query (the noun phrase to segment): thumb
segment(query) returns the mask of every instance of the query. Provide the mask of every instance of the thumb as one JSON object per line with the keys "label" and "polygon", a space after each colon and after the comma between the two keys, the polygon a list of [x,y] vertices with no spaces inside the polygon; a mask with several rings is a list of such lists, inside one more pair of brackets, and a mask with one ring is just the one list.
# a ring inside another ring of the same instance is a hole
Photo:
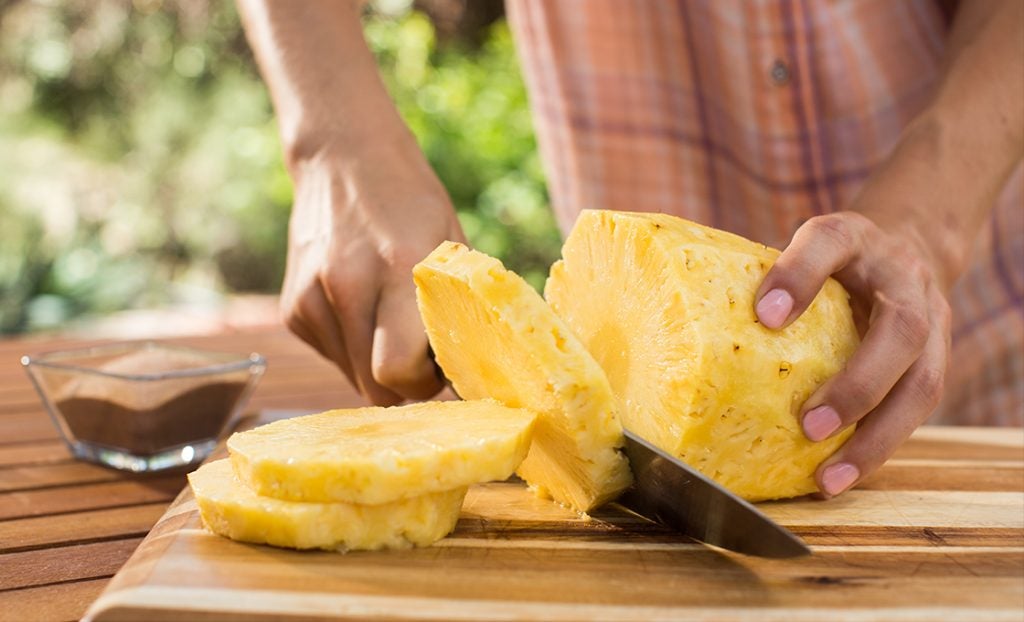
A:
{"label": "thumb", "polygon": [[383,288],[378,302],[373,340],[371,362],[374,379],[380,384],[410,399],[427,399],[437,394],[444,387],[428,354],[428,340],[418,310],[411,273],[400,283],[391,283]]}
{"label": "thumb", "polygon": [[786,326],[798,317],[811,303],[827,279],[853,261],[859,252],[861,224],[859,218],[850,213],[840,212],[810,219],[797,230],[787,248],[782,252],[762,283],[755,297],[755,311],[760,322],[768,328],[777,329]]}

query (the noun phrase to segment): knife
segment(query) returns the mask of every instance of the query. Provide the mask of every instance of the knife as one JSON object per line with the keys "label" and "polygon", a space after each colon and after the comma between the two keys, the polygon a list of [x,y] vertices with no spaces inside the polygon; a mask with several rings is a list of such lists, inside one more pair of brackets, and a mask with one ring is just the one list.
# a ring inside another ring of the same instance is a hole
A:
{"label": "knife", "polygon": [[[811,550],[796,535],[773,521],[750,504],[686,464],[628,430],[623,429],[626,453],[634,476],[634,485],[614,501],[622,508],[645,519],[667,526],[701,542],[747,555],[770,558],[790,558],[811,555]],[[434,363],[437,376],[458,397],[454,387],[437,363],[432,347],[428,346],[428,355]]]}
{"label": "knife", "polygon": [[753,506],[681,461],[629,431],[624,429],[625,448],[634,476],[634,484],[615,503],[641,517],[669,527],[704,543],[748,555],[771,558],[789,558],[808,555],[812,552],[798,537],[763,514]]}

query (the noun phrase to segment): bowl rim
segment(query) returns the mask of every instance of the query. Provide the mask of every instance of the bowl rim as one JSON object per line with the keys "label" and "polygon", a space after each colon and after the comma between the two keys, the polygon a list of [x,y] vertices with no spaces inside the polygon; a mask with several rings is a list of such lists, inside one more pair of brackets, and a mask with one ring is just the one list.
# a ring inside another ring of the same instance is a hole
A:
{"label": "bowl rim", "polygon": [[[74,373],[141,382],[216,375],[249,369],[251,374],[260,374],[266,369],[266,359],[254,351],[247,356],[149,340],[142,341],[124,341],[76,348],[51,350],[22,356],[20,360],[23,367],[30,372],[34,368],[45,368]],[[125,353],[143,350],[174,350],[206,356],[212,355],[237,359],[225,362],[172,371],[135,374],[105,371],[95,368],[53,359],[71,359],[108,354]]]}

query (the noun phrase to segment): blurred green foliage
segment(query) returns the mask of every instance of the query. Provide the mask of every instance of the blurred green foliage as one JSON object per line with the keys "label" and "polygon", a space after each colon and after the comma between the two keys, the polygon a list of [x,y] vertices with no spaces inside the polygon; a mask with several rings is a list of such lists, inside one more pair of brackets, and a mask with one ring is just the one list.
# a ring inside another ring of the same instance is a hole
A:
{"label": "blurred green foliage", "polygon": [[[55,326],[81,315],[182,302],[214,303],[224,291],[278,291],[283,273],[291,184],[284,169],[269,99],[257,74],[232,4],[187,0],[164,4],[156,0],[77,1],[4,5],[0,20],[0,332],[9,333]],[[559,238],[550,210],[510,35],[503,21],[494,25],[481,48],[469,52],[456,42],[438,47],[430,20],[398,4],[399,9],[370,11],[366,19],[366,36],[397,104],[451,195],[469,239],[479,249],[498,256],[538,287],[558,252]]]}

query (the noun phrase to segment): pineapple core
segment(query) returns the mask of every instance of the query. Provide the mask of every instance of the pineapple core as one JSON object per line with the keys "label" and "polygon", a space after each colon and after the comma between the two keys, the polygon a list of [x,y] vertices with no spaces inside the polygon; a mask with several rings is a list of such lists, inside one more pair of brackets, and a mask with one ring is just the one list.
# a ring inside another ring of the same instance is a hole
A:
{"label": "pineapple core", "polygon": [[466,487],[428,494],[377,505],[368,505],[287,501],[259,496],[237,479],[228,460],[219,460],[204,465],[188,476],[203,522],[210,531],[234,540],[300,549],[353,550],[368,550],[429,545],[451,532],[457,522]]}
{"label": "pineapple core", "polygon": [[616,496],[632,482],[627,460],[619,450],[623,441],[614,398],[603,371],[567,327],[529,285],[495,259],[454,242],[444,242],[413,269],[419,307],[437,361],[459,395],[467,399],[492,398],[508,406],[526,408],[539,414],[532,445],[517,473],[537,492],[581,512],[588,510]]}
{"label": "pineapple core", "polygon": [[859,343],[846,291],[831,278],[800,319],[779,332],[759,325],[754,310],[754,295],[779,252],[737,236],[667,215],[584,210],[580,215],[562,250],[562,259],[553,266],[544,292],[549,303],[578,336],[605,371],[619,402],[623,426],[670,452],[744,498],[753,501],[796,496],[817,490],[813,475],[819,463],[834,452],[852,433],[852,429],[816,444],[804,438],[798,419],[800,406],[820,384],[841,369]]}
{"label": "pineapple core", "polygon": [[509,477],[526,456],[536,415],[531,412],[510,408],[488,400],[467,402],[428,402],[388,408],[376,407],[332,411],[274,422],[230,437],[227,443],[234,469],[240,480],[257,494],[284,500],[327,503],[381,504]]}

